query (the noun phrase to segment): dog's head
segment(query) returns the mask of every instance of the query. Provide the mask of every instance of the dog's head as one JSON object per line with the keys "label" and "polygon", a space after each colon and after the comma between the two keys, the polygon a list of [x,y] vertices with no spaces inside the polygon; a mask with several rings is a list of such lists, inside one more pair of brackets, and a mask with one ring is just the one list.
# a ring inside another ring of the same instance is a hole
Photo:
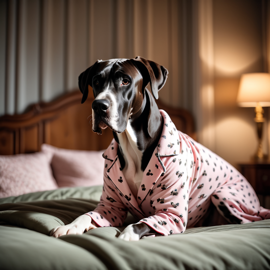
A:
{"label": "dog's head", "polygon": [[137,56],[135,59],[112,59],[104,61],[100,60],[83,72],[79,77],[79,86],[80,90],[83,94],[82,103],[87,99],[88,93],[88,86],[92,87],[95,99],[92,105],[92,127],[93,131],[102,134],[101,129],[109,127],[114,131],[121,134],[126,128],[128,120],[132,115],[139,111],[142,106],[145,93],[144,89],[148,83],[150,83],[153,96],[158,100],[158,92],[164,85],[167,79],[168,73],[167,69],[156,63]]}

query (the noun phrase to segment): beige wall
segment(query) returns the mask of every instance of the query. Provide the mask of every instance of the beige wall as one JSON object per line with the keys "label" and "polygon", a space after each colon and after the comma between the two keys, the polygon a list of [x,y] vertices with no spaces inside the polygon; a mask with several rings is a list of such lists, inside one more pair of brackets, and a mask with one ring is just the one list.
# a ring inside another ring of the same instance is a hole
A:
{"label": "beige wall", "polygon": [[[255,152],[257,144],[256,130],[254,120],[254,108],[242,108],[237,106],[236,99],[241,74],[245,73],[260,72],[266,72],[264,65],[263,52],[262,11],[262,1],[230,0],[225,1],[221,0],[217,0],[213,2],[214,46],[214,78],[215,100],[215,114],[216,152],[225,159],[234,164],[241,161],[248,161]],[[265,153],[268,151],[267,140],[267,123],[265,123],[264,146]],[[267,119],[268,114],[266,109],[265,115]]]}

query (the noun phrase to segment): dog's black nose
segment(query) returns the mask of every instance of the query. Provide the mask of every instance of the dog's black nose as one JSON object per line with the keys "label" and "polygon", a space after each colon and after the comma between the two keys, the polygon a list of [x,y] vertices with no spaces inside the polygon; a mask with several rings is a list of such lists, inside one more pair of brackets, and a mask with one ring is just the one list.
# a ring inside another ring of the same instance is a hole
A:
{"label": "dog's black nose", "polygon": [[92,104],[92,108],[94,111],[101,112],[106,112],[110,105],[110,102],[108,100],[104,99],[99,99],[101,100],[94,100],[94,102]]}

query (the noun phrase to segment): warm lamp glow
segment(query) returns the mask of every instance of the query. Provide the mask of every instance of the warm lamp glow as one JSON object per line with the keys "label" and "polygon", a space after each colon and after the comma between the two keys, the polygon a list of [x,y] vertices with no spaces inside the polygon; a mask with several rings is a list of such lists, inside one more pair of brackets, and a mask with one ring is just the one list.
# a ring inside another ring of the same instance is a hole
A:
{"label": "warm lamp glow", "polygon": [[237,100],[239,106],[250,107],[255,107],[255,111],[256,115],[255,120],[257,128],[258,143],[258,147],[256,153],[253,158],[254,160],[258,161],[262,161],[267,159],[267,155],[263,153],[262,145],[263,125],[264,119],[263,115],[264,111],[262,107],[270,106],[270,74],[266,73],[254,73],[250,74],[246,74],[242,75],[240,83],[238,95]]}
{"label": "warm lamp glow", "polygon": [[266,73],[252,73],[250,74],[246,74],[242,75],[240,83],[238,95],[237,100],[239,106],[248,107],[255,107],[259,103],[262,107],[269,106],[270,106],[270,74]]}

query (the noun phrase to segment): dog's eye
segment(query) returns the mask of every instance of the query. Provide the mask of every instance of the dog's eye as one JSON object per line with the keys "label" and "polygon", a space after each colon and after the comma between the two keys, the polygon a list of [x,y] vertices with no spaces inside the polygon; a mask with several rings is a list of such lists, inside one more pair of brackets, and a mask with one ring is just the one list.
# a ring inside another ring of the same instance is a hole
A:
{"label": "dog's eye", "polygon": [[99,86],[100,83],[99,80],[95,80],[94,83],[95,86]]}
{"label": "dog's eye", "polygon": [[122,81],[122,85],[128,85],[130,83],[128,79],[123,79]]}

